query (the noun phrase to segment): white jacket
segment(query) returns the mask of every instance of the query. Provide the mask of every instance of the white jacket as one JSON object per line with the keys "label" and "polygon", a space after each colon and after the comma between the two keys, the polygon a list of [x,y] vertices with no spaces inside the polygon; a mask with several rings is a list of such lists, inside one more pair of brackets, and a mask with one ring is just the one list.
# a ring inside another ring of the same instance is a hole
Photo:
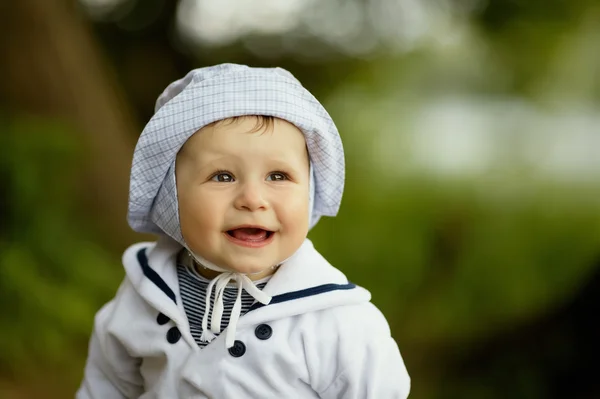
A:
{"label": "white jacket", "polygon": [[270,305],[256,306],[238,320],[235,346],[226,350],[224,332],[203,349],[199,348],[192,337],[179,293],[175,259],[181,247],[173,241],[159,240],[158,243],[139,243],[129,248],[122,257],[127,275],[114,299],[104,306],[96,316],[83,383],[76,395],[76,399],[108,399],[127,398],[158,399],[194,398],[235,399],[251,398],[270,399],[294,398],[405,399],[409,393],[410,381],[397,345],[390,335],[389,327],[383,315],[370,301],[370,292],[350,283],[342,273],[327,262],[307,239],[296,255],[283,265],[269,281],[263,291],[273,296]]}

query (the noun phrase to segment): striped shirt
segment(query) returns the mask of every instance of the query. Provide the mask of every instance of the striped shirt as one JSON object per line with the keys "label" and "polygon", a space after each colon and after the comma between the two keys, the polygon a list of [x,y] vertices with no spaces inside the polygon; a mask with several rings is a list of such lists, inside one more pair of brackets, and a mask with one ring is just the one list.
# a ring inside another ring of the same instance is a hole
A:
{"label": "striped shirt", "polygon": [[[202,349],[209,343],[200,341],[202,331],[202,319],[204,315],[206,294],[210,280],[200,275],[193,267],[186,265],[182,261],[177,261],[177,270],[181,300],[188,319],[190,327],[190,331],[195,341]],[[229,284],[225,289],[223,295],[223,302],[224,308],[221,321],[221,332],[225,329],[229,322],[233,305],[237,297],[238,288],[236,284]],[[255,299],[243,289],[241,299],[242,304],[240,316],[244,315],[254,303]],[[212,312],[214,308],[215,292],[214,287],[211,296],[211,313],[208,317],[208,326],[210,327]],[[255,282],[256,286],[262,290],[270,278],[270,276]]]}

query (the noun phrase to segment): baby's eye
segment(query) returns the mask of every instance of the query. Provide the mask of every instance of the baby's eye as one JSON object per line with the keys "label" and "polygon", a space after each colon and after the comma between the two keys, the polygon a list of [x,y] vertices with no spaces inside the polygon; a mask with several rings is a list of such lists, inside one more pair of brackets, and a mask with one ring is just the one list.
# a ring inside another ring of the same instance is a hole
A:
{"label": "baby's eye", "polygon": [[288,179],[287,175],[285,173],[281,172],[274,172],[269,175],[267,180],[276,181],[283,181]]}
{"label": "baby's eye", "polygon": [[229,173],[216,173],[211,179],[212,181],[221,182],[233,182],[234,180],[233,176]]}

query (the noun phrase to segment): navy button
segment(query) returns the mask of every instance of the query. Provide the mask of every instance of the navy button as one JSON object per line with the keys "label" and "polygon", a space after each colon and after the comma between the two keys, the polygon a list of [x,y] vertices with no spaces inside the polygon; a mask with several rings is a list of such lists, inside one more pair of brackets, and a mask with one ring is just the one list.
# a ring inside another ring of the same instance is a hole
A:
{"label": "navy button", "polygon": [[160,312],[156,320],[159,325],[163,325],[169,322],[170,320],[167,316],[161,313]]}
{"label": "navy button", "polygon": [[246,349],[245,345],[242,341],[236,340],[233,346],[228,350],[230,354],[234,357],[240,357],[244,355],[246,351]]}
{"label": "navy button", "polygon": [[173,327],[168,330],[167,335],[167,341],[172,344],[174,344],[178,342],[181,337],[181,333],[177,327]]}
{"label": "navy button", "polygon": [[255,332],[256,337],[261,340],[265,340],[269,339],[272,335],[272,329],[269,325],[265,324],[261,324],[256,327]]}

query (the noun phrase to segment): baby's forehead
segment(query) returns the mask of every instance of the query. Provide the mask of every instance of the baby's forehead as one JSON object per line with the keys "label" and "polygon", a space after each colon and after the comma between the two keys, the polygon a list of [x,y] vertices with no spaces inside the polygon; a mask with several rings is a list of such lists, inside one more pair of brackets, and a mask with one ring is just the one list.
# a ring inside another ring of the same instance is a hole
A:
{"label": "baby's forehead", "polygon": [[254,115],[222,119],[207,125],[195,132],[183,145],[180,153],[194,155],[200,153],[211,153],[217,155],[234,155],[240,153],[256,152],[265,156],[285,154],[289,155],[300,154],[304,157],[308,157],[308,150],[304,134],[301,129],[286,120],[269,116]]}
{"label": "baby's forehead", "polygon": [[204,127],[219,127],[243,124],[250,122],[255,122],[255,126],[253,127],[253,131],[259,131],[265,129],[272,128],[276,121],[285,121],[282,119],[267,115],[239,115],[241,116],[236,116],[218,120],[209,124]]}

